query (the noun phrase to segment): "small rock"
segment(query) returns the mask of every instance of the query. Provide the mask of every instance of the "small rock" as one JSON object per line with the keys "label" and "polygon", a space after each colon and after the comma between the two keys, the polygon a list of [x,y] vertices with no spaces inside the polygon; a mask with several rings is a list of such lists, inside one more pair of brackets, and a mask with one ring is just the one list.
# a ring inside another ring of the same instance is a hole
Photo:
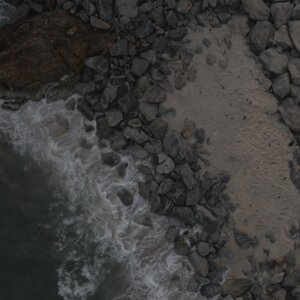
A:
{"label": "small rock", "polygon": [[187,192],[185,204],[187,206],[193,206],[197,205],[201,198],[201,194],[198,188],[196,188],[192,190]]}
{"label": "small rock", "polygon": [[197,128],[194,133],[194,136],[199,143],[202,144],[205,142],[206,136],[205,130],[201,128],[199,129]]}
{"label": "small rock", "polygon": [[147,103],[148,102],[141,102],[140,105],[139,109],[142,114],[149,123],[155,119],[158,112],[158,109],[156,105]]}
{"label": "small rock", "polygon": [[206,296],[208,298],[214,297],[215,296],[219,294],[220,294],[221,290],[220,286],[215,284],[207,284],[209,285],[205,285],[201,286],[200,293],[201,291],[201,295]]}
{"label": "small rock", "polygon": [[264,67],[269,71],[278,75],[283,74],[287,69],[289,57],[285,54],[278,53],[278,51],[277,50],[273,48],[269,48],[269,49],[263,51],[260,56],[260,59]]}
{"label": "small rock", "polygon": [[205,242],[201,242],[197,244],[196,247],[198,253],[201,257],[205,257],[208,256],[211,251],[211,247],[210,244],[209,244]]}
{"label": "small rock", "polygon": [[296,6],[294,8],[293,13],[292,15],[293,19],[298,20],[300,20],[300,4],[296,4]]}
{"label": "small rock", "polygon": [[295,266],[285,278],[282,284],[285,287],[295,288],[299,285],[300,279],[300,266],[298,265],[299,266]]}
{"label": "small rock", "polygon": [[16,111],[20,108],[20,104],[19,104],[15,102],[9,101],[4,101],[6,102],[2,103],[1,107],[6,110],[15,111]]}
{"label": "small rock", "polygon": [[288,49],[293,47],[293,44],[289,35],[288,26],[286,25],[282,25],[275,33],[274,39],[276,43],[284,49]]}
{"label": "small rock", "polygon": [[179,13],[187,14],[191,9],[192,8],[192,4],[190,0],[179,0],[176,5],[176,11]]}
{"label": "small rock", "polygon": [[110,21],[113,17],[114,13],[113,10],[114,4],[114,0],[98,0],[97,3],[98,12],[99,12],[101,18],[106,21]]}
{"label": "small rock", "polygon": [[289,28],[290,36],[292,40],[297,51],[300,51],[300,20],[290,21],[289,24]]}
{"label": "small rock", "polygon": [[123,189],[117,192],[117,194],[121,202],[126,206],[130,206],[133,202],[133,196],[130,192],[123,188]]}
{"label": "small rock", "polygon": [[125,138],[133,141],[139,144],[145,144],[149,139],[149,138],[142,130],[135,128],[130,127],[126,127],[123,132]]}
{"label": "small rock", "polygon": [[118,165],[120,163],[121,159],[119,155],[113,152],[109,152],[107,153],[103,153],[102,156],[102,161],[103,163],[112,167]]}
{"label": "small rock", "polygon": [[234,237],[237,244],[241,249],[247,249],[253,246],[254,242],[254,239],[249,237],[248,235],[240,231],[235,230],[234,233]]}
{"label": "small rock", "polygon": [[155,86],[151,88],[147,91],[147,94],[148,102],[152,104],[158,104],[166,101],[167,99],[167,95],[165,91],[162,88]]}
{"label": "small rock", "polygon": [[294,100],[290,98],[286,98],[281,104],[279,108],[281,115],[285,122],[292,130],[296,132],[300,131],[300,106],[296,104]]}
{"label": "small rock", "polygon": [[123,115],[121,111],[118,109],[112,109],[107,111],[106,110],[105,114],[107,121],[110,127],[114,127],[118,125],[123,119]]}
{"label": "small rock", "polygon": [[178,21],[177,16],[175,12],[171,10],[170,10],[166,12],[165,13],[165,18],[168,25],[172,28],[173,28],[177,27],[178,23]]}
{"label": "small rock", "polygon": [[[185,203],[185,187],[181,182],[177,182],[177,184],[172,185],[170,189],[167,193],[167,197],[174,203],[183,206]],[[176,212],[177,216],[179,219],[183,219],[183,222],[186,223],[187,217],[191,217],[194,218],[194,216],[190,210],[180,210],[180,208],[176,208]]]}
{"label": "small rock", "polygon": [[206,277],[208,274],[209,269],[207,260],[198,255],[197,252],[192,252],[189,256],[189,260],[195,271],[196,272],[201,276]]}
{"label": "small rock", "polygon": [[168,124],[166,121],[159,118],[156,118],[150,125],[150,129],[152,134],[154,138],[159,139],[163,139],[166,133],[168,128]]}
{"label": "small rock", "polygon": [[294,5],[289,2],[282,2],[280,3],[275,3],[271,5],[271,12],[276,28],[279,29],[281,25],[285,25],[288,21],[291,18],[294,7]]}
{"label": "small rock", "polygon": [[145,144],[144,149],[148,152],[152,154],[157,154],[163,151],[163,146],[161,141],[157,139],[150,139],[150,141],[149,142]]}
{"label": "small rock", "polygon": [[296,298],[294,299],[300,299],[300,284],[292,290],[291,293],[292,296]]}
{"label": "small rock", "polygon": [[103,30],[110,30],[111,26],[106,22],[94,16],[91,16],[90,21],[91,26],[98,29]]}
{"label": "small rock", "polygon": [[182,136],[186,139],[188,139],[192,137],[194,133],[196,125],[194,121],[191,121],[187,119],[185,119],[184,124],[184,126],[181,132]]}
{"label": "small rock", "polygon": [[178,70],[176,70],[174,74],[174,86],[177,90],[181,90],[187,83],[187,79],[185,75],[182,71]]}
{"label": "small rock", "polygon": [[104,138],[108,138],[112,136],[113,135],[113,131],[111,127],[110,127],[106,118],[103,118],[99,117],[96,119],[97,127],[97,135],[100,139]]}
{"label": "small rock", "polygon": [[197,222],[195,215],[192,209],[188,207],[175,206],[173,210],[174,216],[184,223],[185,225],[190,226],[194,226]]}
{"label": "small rock", "polygon": [[133,94],[129,93],[119,99],[118,102],[119,107],[124,114],[129,114],[129,113],[134,111],[138,108],[139,104],[138,100],[136,98]]}
{"label": "small rock", "polygon": [[172,172],[175,169],[175,165],[172,159],[164,153],[160,153],[158,156],[158,161],[159,165],[157,166],[156,170],[158,174],[168,174]]}
{"label": "small rock", "polygon": [[113,44],[113,45],[110,50],[110,52],[111,56],[116,57],[120,56],[124,56],[128,55],[128,41],[124,39],[120,39],[120,40]]}
{"label": "small rock", "polygon": [[160,184],[159,186],[158,193],[163,195],[168,193],[172,188],[174,185],[174,181],[172,179],[168,178],[163,178],[163,179]]}
{"label": "small rock", "polygon": [[126,170],[128,166],[128,163],[126,162],[124,162],[120,164],[117,168],[118,175],[122,178],[124,178],[126,174]]}
{"label": "small rock", "polygon": [[291,58],[288,64],[288,68],[291,76],[292,78],[293,83],[300,86],[300,58]]}
{"label": "small rock", "polygon": [[179,174],[179,175],[186,186],[189,190],[193,189],[195,187],[196,183],[193,172],[189,166],[189,165],[185,163],[176,167],[176,173]]}
{"label": "small rock", "polygon": [[94,120],[95,114],[94,112],[83,99],[81,99],[78,101],[77,108],[87,119],[91,121]]}
{"label": "small rock", "polygon": [[143,75],[149,67],[150,64],[149,61],[146,60],[138,57],[135,57],[133,61],[132,67],[131,71],[134,75],[139,76]]}
{"label": "small rock", "polygon": [[99,73],[99,74],[104,75],[108,73],[110,69],[110,65],[108,60],[102,55],[98,56],[97,56],[89,58],[85,60],[85,65]]}
{"label": "small rock", "polygon": [[258,21],[253,27],[250,32],[249,39],[250,37],[250,45],[252,49],[255,53],[259,53],[264,50],[266,49],[268,41],[271,39],[273,39],[275,30],[273,24],[267,21]]}
{"label": "small rock", "polygon": [[116,0],[116,2],[115,4],[118,12],[120,16],[128,17],[129,18],[133,18],[137,17],[138,13],[138,5],[137,0]]}
{"label": "small rock", "polygon": [[263,0],[242,0],[242,4],[244,5],[245,10],[251,19],[252,19],[256,21],[268,21],[270,15],[270,11],[269,7],[265,4]]}
{"label": "small rock", "polygon": [[150,64],[154,65],[156,62],[156,52],[153,50],[147,50],[149,51],[142,52],[140,56],[140,57],[149,61],[150,63]]}
{"label": "small rock", "polygon": [[273,276],[271,280],[272,284],[278,284],[282,282],[285,276],[285,272],[280,272],[282,273],[278,273]]}
{"label": "small rock", "polygon": [[167,232],[166,237],[166,239],[170,242],[174,242],[178,237],[180,232],[179,228],[171,227],[170,227]]}
{"label": "small rock", "polygon": [[300,86],[298,86],[293,84],[290,86],[291,94],[292,98],[294,99],[296,103],[300,103]]}
{"label": "small rock", "polygon": [[180,237],[176,239],[174,243],[174,249],[177,253],[178,254],[184,256],[188,256],[190,252],[190,249],[188,245],[182,237]]}
{"label": "small rock", "polygon": [[81,95],[86,95],[95,91],[95,83],[93,82],[78,82],[75,86],[74,88],[76,93],[80,94]]}
{"label": "small rock", "polygon": [[289,74],[287,73],[285,73],[279,76],[273,81],[272,86],[273,93],[278,97],[282,99],[284,99],[290,92],[290,83]]}
{"label": "small rock", "polygon": [[217,60],[215,56],[216,55],[214,55],[210,53],[208,53],[206,57],[206,61],[208,65],[212,66],[213,65],[217,62]]}
{"label": "small rock", "polygon": [[238,297],[242,296],[245,292],[249,290],[253,284],[253,281],[249,279],[243,278],[239,278],[241,279],[235,279],[227,280],[221,288],[221,291],[222,295],[227,296],[225,295],[230,295],[234,297]]}

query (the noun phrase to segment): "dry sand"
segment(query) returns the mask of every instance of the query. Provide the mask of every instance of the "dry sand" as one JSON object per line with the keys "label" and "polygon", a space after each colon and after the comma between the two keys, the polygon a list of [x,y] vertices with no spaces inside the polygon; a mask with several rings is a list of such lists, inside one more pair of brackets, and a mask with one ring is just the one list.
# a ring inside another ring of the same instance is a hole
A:
{"label": "dry sand", "polygon": [[[288,162],[291,158],[294,148],[288,144],[293,141],[293,137],[286,126],[279,122],[279,117],[277,113],[277,100],[267,90],[271,83],[263,74],[261,66],[256,62],[247,45],[244,36],[247,32],[247,26],[243,17],[236,17],[230,24],[219,29],[211,29],[207,27],[198,32],[190,33],[188,37],[191,41],[191,48],[201,45],[203,49],[203,53],[195,55],[193,62],[198,71],[196,82],[190,82],[180,91],[176,91],[169,95],[165,107],[174,107],[177,112],[176,117],[168,119],[170,126],[179,130],[182,128],[185,119],[194,120],[199,128],[205,128],[211,144],[206,147],[210,153],[211,170],[215,172],[226,170],[230,172],[231,178],[228,188],[228,192],[233,202],[238,206],[233,215],[235,227],[242,230],[252,236],[258,236],[259,244],[255,249],[248,251],[240,251],[234,243],[230,246],[231,253],[226,262],[230,265],[234,275],[238,275],[245,266],[246,257],[251,253],[258,258],[262,257],[264,248],[270,249],[272,258],[280,259],[293,246],[293,242],[288,238],[287,233],[291,224],[297,224],[300,217],[300,200],[299,193],[290,181]],[[209,67],[206,62],[207,53],[214,54],[217,58],[228,62],[228,67],[224,71],[217,63]],[[231,34],[232,48],[228,49],[224,42],[223,37]],[[277,242],[271,243],[265,238],[265,234],[272,232]],[[203,38],[210,38],[211,44],[207,49],[202,42]]]}

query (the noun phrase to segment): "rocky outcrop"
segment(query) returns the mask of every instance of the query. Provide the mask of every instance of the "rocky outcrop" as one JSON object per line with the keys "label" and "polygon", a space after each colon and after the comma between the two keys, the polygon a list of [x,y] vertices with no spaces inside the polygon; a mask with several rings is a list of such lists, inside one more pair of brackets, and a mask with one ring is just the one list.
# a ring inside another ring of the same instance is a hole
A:
{"label": "rocky outcrop", "polygon": [[38,89],[50,82],[58,81],[62,76],[67,75],[74,77],[78,76],[82,70],[83,66],[83,61],[86,57],[98,54],[105,54],[110,47],[113,41],[114,35],[109,33],[94,33],[90,27],[79,20],[70,16],[63,9],[51,12],[46,12],[29,19],[22,20],[10,25],[6,25],[0,29],[0,82],[5,88],[29,91]]}

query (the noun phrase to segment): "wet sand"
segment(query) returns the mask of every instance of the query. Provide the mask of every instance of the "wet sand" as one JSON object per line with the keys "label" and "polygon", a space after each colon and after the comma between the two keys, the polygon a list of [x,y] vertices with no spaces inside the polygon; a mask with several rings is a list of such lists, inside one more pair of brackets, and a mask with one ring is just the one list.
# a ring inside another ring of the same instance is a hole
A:
{"label": "wet sand", "polygon": [[[207,27],[198,32],[190,33],[187,38],[191,41],[190,47],[194,49],[199,45],[203,47],[203,52],[194,56],[193,63],[198,71],[196,82],[190,82],[180,91],[176,90],[169,96],[165,106],[175,108],[177,112],[176,117],[168,119],[170,126],[179,130],[183,127],[184,119],[194,120],[199,128],[204,128],[210,140],[210,145],[205,146],[210,153],[211,171],[216,172],[227,170],[231,175],[228,191],[233,203],[238,206],[233,215],[235,227],[252,236],[257,236],[259,243],[257,247],[249,251],[241,251],[233,242],[230,247],[231,253],[228,257],[227,263],[231,266],[232,274],[240,274],[241,270],[246,267],[244,263],[248,254],[254,254],[256,258],[264,258],[263,249],[270,249],[270,256],[279,260],[293,247],[293,242],[287,235],[290,225],[298,223],[300,210],[300,200],[299,193],[290,181],[288,162],[292,157],[294,147],[289,144],[293,141],[293,136],[285,125],[280,122],[277,112],[277,100],[267,91],[271,82],[263,75],[262,68],[251,53],[243,36],[247,33],[247,27],[240,17],[235,17],[229,25],[221,28],[211,29]],[[207,53],[215,54],[217,62],[210,67],[206,61]],[[273,244],[265,238],[265,233],[272,233],[277,241]],[[229,50],[223,37],[229,34],[232,46]],[[219,66],[218,60],[225,60],[228,64],[225,70]],[[209,38],[212,44],[208,47],[203,45],[202,38]]]}

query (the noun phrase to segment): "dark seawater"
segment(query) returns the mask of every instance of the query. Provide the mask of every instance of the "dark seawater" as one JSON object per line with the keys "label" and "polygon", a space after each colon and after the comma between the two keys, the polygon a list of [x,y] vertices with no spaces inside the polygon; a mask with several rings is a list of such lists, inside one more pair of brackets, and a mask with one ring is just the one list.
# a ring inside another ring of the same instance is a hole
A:
{"label": "dark seawater", "polygon": [[55,250],[55,244],[50,215],[50,207],[56,200],[50,187],[47,182],[47,175],[43,173],[39,166],[29,158],[23,157],[13,151],[12,147],[2,139],[0,142],[0,300],[61,300],[62,298],[58,295],[57,284],[58,280],[56,271],[60,263],[60,261]]}

